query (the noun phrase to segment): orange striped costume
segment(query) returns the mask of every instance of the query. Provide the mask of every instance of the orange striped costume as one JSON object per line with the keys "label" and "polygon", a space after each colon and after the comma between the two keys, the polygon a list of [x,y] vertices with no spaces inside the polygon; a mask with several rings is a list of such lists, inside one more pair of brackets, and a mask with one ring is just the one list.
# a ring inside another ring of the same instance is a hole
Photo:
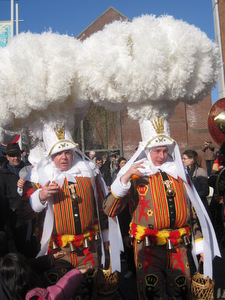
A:
{"label": "orange striped costume", "polygon": [[[110,194],[104,203],[104,211],[111,217],[118,215],[125,206],[128,201],[132,219],[130,227],[130,233],[133,238],[134,254],[136,267],[139,296],[140,299],[163,299],[163,292],[164,288],[163,279],[160,274],[159,270],[165,270],[170,283],[168,289],[176,289],[171,293],[179,295],[176,299],[188,299],[188,283],[190,279],[190,273],[187,256],[187,250],[183,242],[183,236],[190,238],[190,227],[193,232],[195,239],[201,239],[202,237],[196,214],[190,206],[185,188],[180,178],[176,179],[167,175],[175,194],[171,203],[167,196],[162,174],[159,172],[153,175],[142,177],[136,180],[131,180],[131,187],[125,197],[120,198],[115,195]],[[168,252],[167,247],[168,238],[172,241],[172,250]],[[148,237],[150,246],[145,246],[145,238]],[[178,273],[180,276],[178,280]]]}
{"label": "orange striped costume", "polygon": [[[67,253],[61,260],[56,260],[56,268],[65,271],[73,267],[80,269],[91,267],[98,267],[99,263],[97,244],[97,238],[99,238],[99,228],[98,215],[99,215],[101,228],[102,232],[108,228],[108,218],[102,210],[103,194],[100,185],[97,181],[97,176],[96,181],[99,213],[97,215],[96,203],[90,177],[75,177],[77,183],[70,183],[65,177],[65,180],[62,187],[58,186],[58,193],[53,196],[54,212],[54,225],[48,249],[49,253],[56,251],[55,249],[61,249]],[[70,189],[70,185],[75,186],[76,196],[74,199]],[[28,190],[29,196],[36,190],[30,186]],[[54,278],[57,282],[59,278],[56,271]],[[49,270],[50,274],[55,270]]]}
{"label": "orange striped costume", "polygon": [[[97,242],[95,239],[96,234],[99,232],[96,208],[93,191],[90,178],[84,177],[76,177],[76,181],[75,185],[77,197],[73,200],[69,187],[70,184],[66,178],[61,189],[59,186],[59,193],[55,195],[53,199],[54,205],[54,226],[50,243],[49,251],[51,251],[54,241],[54,246],[62,248],[69,253],[63,259],[71,263],[74,267],[78,268],[97,267],[99,262],[97,252]],[[98,197],[98,203],[100,210],[100,221],[102,230],[107,229],[107,217],[101,209],[103,199],[103,195],[99,185],[97,185]],[[88,247],[84,246],[85,240],[86,240]],[[72,248],[75,251],[71,251],[71,244],[73,245]]]}
{"label": "orange striped costume", "polygon": [[90,178],[77,177],[76,190],[78,199],[76,200],[71,199],[70,192],[67,179],[65,180],[62,188],[59,187],[59,193],[55,195],[54,200],[55,227],[53,232],[59,235],[67,234],[72,235],[79,235],[87,231],[90,226],[94,225],[97,217],[95,210],[95,203]]}
{"label": "orange striped costume", "polygon": [[[90,178],[84,177],[76,177],[77,184],[75,184],[77,196],[76,200],[73,200],[71,196],[67,179],[66,179],[61,189],[59,186],[59,193],[54,196],[54,219],[55,219],[52,237],[50,244],[50,250],[52,246],[52,241],[58,247],[67,247],[73,244],[73,248],[75,251],[69,252],[70,261],[74,267],[80,268],[98,266],[97,249],[96,241],[94,241],[95,236],[98,232],[98,225],[96,207]],[[102,231],[107,228],[107,217],[100,208],[100,219]],[[97,185],[98,192],[99,206],[101,209],[103,197],[99,186]],[[90,247],[84,248],[85,239],[87,240]],[[93,249],[93,253],[91,253],[91,249]]]}

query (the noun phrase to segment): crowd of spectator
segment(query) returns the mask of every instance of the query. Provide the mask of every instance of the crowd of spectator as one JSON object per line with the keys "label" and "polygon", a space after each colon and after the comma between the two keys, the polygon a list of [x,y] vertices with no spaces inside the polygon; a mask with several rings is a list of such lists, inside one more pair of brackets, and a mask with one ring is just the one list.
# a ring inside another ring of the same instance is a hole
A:
{"label": "crowd of spectator", "polygon": [[[59,251],[56,256],[54,253],[41,257],[37,262],[35,258],[39,250],[40,244],[40,238],[39,233],[35,234],[34,233],[37,222],[43,222],[42,217],[27,220],[21,211],[21,191],[24,187],[24,177],[32,166],[28,159],[27,154],[22,152],[17,143],[12,143],[7,146],[5,151],[0,158],[0,267],[0,296],[3,300],[3,292],[7,293],[7,286],[11,286],[10,299],[24,299],[25,295],[25,290],[35,287],[37,283],[40,288],[46,288],[45,284],[41,281],[41,274],[51,267],[58,258],[58,257],[65,255]],[[224,201],[223,197],[225,188],[219,193],[216,185],[218,176],[224,168],[225,164],[225,141],[221,146],[218,153],[214,153],[214,147],[210,141],[206,141],[204,145],[203,149],[207,172],[202,168],[200,157],[196,151],[191,149],[185,150],[182,155],[182,159],[188,175],[192,181],[213,223],[218,240],[225,246],[224,229]],[[98,156],[94,151],[90,151],[89,157],[92,162],[97,165],[109,191],[112,184],[116,179],[119,172],[127,162],[126,158],[115,154]],[[128,272],[124,277],[127,279],[135,275],[135,268],[133,256],[133,249],[129,235],[129,226],[131,219],[129,204],[127,204],[123,211],[118,216],[119,222],[124,244],[124,254],[120,257],[126,259]],[[9,269],[18,273],[21,278],[24,276],[24,291],[16,279],[7,281],[5,276]],[[209,202],[208,194],[210,185],[214,192]],[[225,187],[225,175],[221,176]],[[70,274],[78,278],[80,274]]]}

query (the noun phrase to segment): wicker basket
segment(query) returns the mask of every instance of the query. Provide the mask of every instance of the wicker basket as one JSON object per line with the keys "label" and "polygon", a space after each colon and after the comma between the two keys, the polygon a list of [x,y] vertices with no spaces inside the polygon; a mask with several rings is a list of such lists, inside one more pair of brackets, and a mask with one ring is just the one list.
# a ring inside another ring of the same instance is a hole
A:
{"label": "wicker basket", "polygon": [[98,299],[113,299],[116,292],[118,288],[118,272],[116,271],[113,273],[111,273],[111,270],[108,270],[98,269],[97,273],[96,282],[98,294]]}
{"label": "wicker basket", "polygon": [[207,276],[208,277],[204,278],[204,275],[199,272],[200,266],[200,262],[199,265],[198,271],[194,276],[193,274],[191,285],[191,290],[192,300],[214,300],[214,290],[215,282]]}
{"label": "wicker basket", "polygon": [[109,258],[110,259],[109,263],[109,267],[108,269],[104,269],[100,268],[97,270],[96,279],[96,284],[98,295],[98,300],[101,299],[105,299],[109,300],[114,298],[118,288],[118,271],[116,271],[112,273],[111,263],[111,259]]}

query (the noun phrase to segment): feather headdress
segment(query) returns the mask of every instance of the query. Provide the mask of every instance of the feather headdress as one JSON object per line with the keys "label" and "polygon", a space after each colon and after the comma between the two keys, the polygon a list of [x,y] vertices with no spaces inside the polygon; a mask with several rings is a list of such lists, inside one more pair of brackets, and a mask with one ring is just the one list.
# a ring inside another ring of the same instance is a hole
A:
{"label": "feather headdress", "polygon": [[108,109],[113,110],[128,109],[128,115],[132,118],[139,121],[148,120],[158,115],[167,118],[176,104],[181,100],[191,104],[200,100],[206,96],[216,84],[219,64],[219,54],[218,47],[199,29],[180,20],[176,20],[171,16],[162,16],[158,18],[151,15],[145,15],[130,21],[116,21],[82,42],[72,37],[46,32],[42,34],[23,33],[13,38],[6,47],[0,49],[0,86],[1,90],[0,99],[0,140],[4,140],[5,133],[14,133],[26,129],[32,140],[41,139],[43,126],[46,122],[51,126],[62,125],[66,121],[69,128],[76,126],[84,116],[91,101]]}

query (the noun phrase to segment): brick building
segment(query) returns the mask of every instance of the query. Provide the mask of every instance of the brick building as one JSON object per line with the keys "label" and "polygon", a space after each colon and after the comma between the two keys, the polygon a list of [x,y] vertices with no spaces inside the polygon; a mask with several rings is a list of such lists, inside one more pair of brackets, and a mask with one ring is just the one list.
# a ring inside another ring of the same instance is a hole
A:
{"label": "brick building", "polygon": [[212,0],[213,12],[214,21],[215,39],[218,45],[221,52],[221,66],[218,78],[219,99],[224,98],[225,98],[225,74],[224,70],[225,52],[225,0]]}
{"label": "brick building", "polygon": [[220,24],[221,40],[223,56],[223,61],[225,61],[225,2],[224,0],[220,0],[218,1],[219,15]]}
{"label": "brick building", "polygon": [[[208,113],[212,105],[211,98],[211,94],[199,103],[194,105],[188,105],[184,103],[179,103],[175,109],[169,120],[170,125],[171,137],[175,139],[178,143],[181,151],[188,149],[192,149],[197,151],[202,158],[203,156],[203,152],[201,151],[204,141],[212,139],[209,134],[207,122],[208,118]],[[120,154],[129,159],[132,155],[138,145],[138,143],[141,139],[140,131],[138,122],[128,118],[126,112],[122,112],[118,118],[117,138],[115,139],[108,133],[107,148],[110,152],[113,148],[120,149]],[[83,40],[99,30],[102,30],[105,25],[117,20],[129,20],[125,16],[112,7],[111,7],[106,11],[81,33],[77,37],[78,39]],[[84,151],[88,152],[90,149],[84,146]],[[205,168],[204,159],[202,159],[203,166]]]}

